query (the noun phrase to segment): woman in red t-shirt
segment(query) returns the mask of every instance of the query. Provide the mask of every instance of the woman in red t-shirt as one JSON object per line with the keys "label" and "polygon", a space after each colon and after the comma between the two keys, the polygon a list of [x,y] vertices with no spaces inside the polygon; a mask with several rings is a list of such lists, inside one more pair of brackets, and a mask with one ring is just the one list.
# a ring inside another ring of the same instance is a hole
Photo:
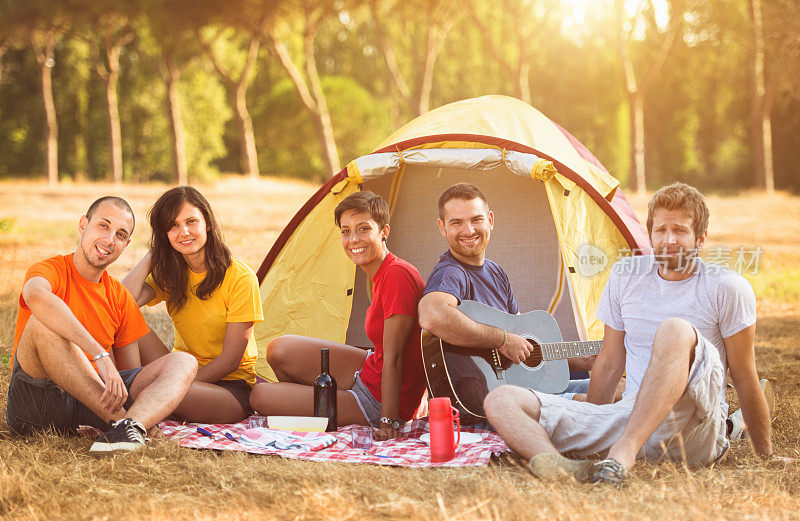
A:
{"label": "woman in red t-shirt", "polygon": [[256,384],[249,400],[253,409],[264,415],[313,415],[313,384],[319,373],[320,348],[330,348],[330,374],[336,379],[339,391],[337,396],[338,420],[339,425],[355,424],[370,425],[378,428],[374,438],[381,440],[397,437],[400,426],[413,417],[426,387],[420,347],[420,330],[417,318],[417,304],[424,290],[424,283],[415,267],[390,253],[386,244],[390,228],[388,206],[380,196],[368,191],[359,191],[345,198],[335,209],[335,220],[341,231],[342,245],[346,253],[369,277],[373,286],[372,302],[366,313],[365,330],[374,346],[374,351],[314,338],[299,336],[282,336],[272,341],[267,348],[267,360],[280,382]]}

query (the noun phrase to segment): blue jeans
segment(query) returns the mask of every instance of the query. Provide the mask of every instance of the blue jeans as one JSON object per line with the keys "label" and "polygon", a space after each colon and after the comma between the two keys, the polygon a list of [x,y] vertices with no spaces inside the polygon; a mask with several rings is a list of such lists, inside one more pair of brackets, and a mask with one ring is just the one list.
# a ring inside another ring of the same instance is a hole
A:
{"label": "blue jeans", "polygon": [[590,378],[586,378],[584,379],[570,380],[566,390],[559,394],[565,398],[572,399],[575,394],[584,393],[588,392]]}
{"label": "blue jeans", "polygon": [[[109,425],[90,409],[55,384],[52,380],[33,378],[21,369],[15,357],[8,394],[6,413],[6,419],[10,430],[17,435],[29,435],[39,431],[51,430],[62,434],[75,435],[79,425],[88,425],[104,431],[109,429]],[[120,371],[120,375],[128,391],[141,368],[134,369]],[[124,405],[126,409],[132,405],[132,399],[129,395]]]}

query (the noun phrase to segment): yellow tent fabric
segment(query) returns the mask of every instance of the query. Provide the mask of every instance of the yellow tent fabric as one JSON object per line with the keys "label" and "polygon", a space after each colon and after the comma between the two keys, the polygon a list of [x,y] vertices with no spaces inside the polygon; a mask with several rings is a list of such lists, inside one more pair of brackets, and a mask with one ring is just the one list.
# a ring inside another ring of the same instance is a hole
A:
{"label": "yellow tent fabric", "polygon": [[610,274],[610,269],[617,260],[619,250],[626,248],[627,243],[618,228],[597,205],[586,192],[580,189],[573,189],[565,196],[564,188],[555,180],[545,182],[546,191],[553,215],[554,221],[559,238],[562,256],[567,266],[575,267],[580,265],[579,250],[582,245],[591,244],[606,253],[608,257],[604,270],[588,278],[576,270],[567,274],[575,296],[574,300],[579,316],[578,325],[583,327],[582,338],[587,339],[602,339],[604,327],[596,318],[595,314],[603,290]]}
{"label": "yellow tent fabric", "polygon": [[[342,251],[339,233],[333,221],[333,210],[342,199],[360,188],[363,174],[354,161],[349,164],[343,177],[304,218],[283,246],[261,284],[265,320],[255,326],[260,355],[255,369],[268,380],[274,381],[274,374],[266,363],[265,354],[269,341],[281,334],[300,334],[341,342],[345,341],[353,299],[355,267]],[[546,162],[537,163],[533,171],[515,173],[526,176],[534,183],[544,183],[559,241],[560,252],[567,270],[568,284],[579,334],[583,339],[603,337],[603,325],[595,318],[595,311],[618,251],[629,247],[618,227],[587,192]],[[397,143],[447,134],[467,134],[501,139],[525,145],[550,156],[581,176],[604,197],[610,199],[620,184],[616,179],[581,156],[563,132],[539,111],[519,100],[503,96],[484,96],[447,105],[423,114],[389,136],[376,150],[381,150]],[[584,276],[575,268],[581,266],[581,248],[589,243],[609,255],[602,270],[590,276]],[[407,149],[459,149],[498,148],[491,138],[483,142],[479,136],[474,141],[460,140],[427,141]],[[393,180],[392,195],[405,180],[400,169]]]}
{"label": "yellow tent fabric", "polygon": [[287,334],[297,334],[343,342],[345,337],[352,297],[340,288],[353,286],[355,266],[347,257],[342,248],[340,234],[333,221],[333,211],[340,201],[358,189],[358,184],[344,179],[310,212],[287,242],[275,260],[269,274],[261,283],[260,289],[265,320],[256,324],[255,331],[259,354],[256,364],[256,372],[268,381],[278,381],[266,360],[266,349],[269,342],[277,336]]}
{"label": "yellow tent fabric", "polygon": [[[518,99],[500,95],[489,95],[455,102],[425,113],[393,133],[378,146],[377,151],[393,144],[422,137],[445,134],[472,134],[508,140],[545,152],[583,177],[605,197],[620,184],[614,177],[591,164],[579,155],[568,139],[549,118],[533,107]],[[420,147],[465,148],[464,146],[456,146],[451,142],[444,142],[438,145],[426,143]]]}

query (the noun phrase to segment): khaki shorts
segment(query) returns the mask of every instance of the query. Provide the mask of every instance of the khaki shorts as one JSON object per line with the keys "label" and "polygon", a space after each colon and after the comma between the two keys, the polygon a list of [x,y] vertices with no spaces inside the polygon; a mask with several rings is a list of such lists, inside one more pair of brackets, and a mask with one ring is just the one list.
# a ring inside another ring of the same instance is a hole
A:
{"label": "khaki shorts", "polygon": [[[701,465],[716,461],[724,455],[729,446],[726,434],[726,405],[720,400],[725,384],[725,375],[717,349],[696,330],[698,342],[686,389],[668,416],[644,444],[637,457],[641,459],[655,460],[663,458],[685,462],[690,465]],[[577,456],[604,455],[620,437],[626,425],[636,400],[636,396],[627,396],[622,400],[613,404],[599,405],[583,402],[575,402],[556,395],[533,391],[541,402],[540,423],[559,452],[573,454]]]}

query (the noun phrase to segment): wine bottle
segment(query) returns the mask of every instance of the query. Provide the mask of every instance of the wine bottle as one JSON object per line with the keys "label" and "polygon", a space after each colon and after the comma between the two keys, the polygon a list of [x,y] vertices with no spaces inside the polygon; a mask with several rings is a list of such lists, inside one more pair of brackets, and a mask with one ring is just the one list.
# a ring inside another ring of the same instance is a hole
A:
{"label": "wine bottle", "polygon": [[326,431],[335,431],[338,429],[337,408],[337,384],[335,380],[329,373],[329,349],[323,348],[321,351],[321,373],[314,382],[314,417],[328,417],[328,424]]}

